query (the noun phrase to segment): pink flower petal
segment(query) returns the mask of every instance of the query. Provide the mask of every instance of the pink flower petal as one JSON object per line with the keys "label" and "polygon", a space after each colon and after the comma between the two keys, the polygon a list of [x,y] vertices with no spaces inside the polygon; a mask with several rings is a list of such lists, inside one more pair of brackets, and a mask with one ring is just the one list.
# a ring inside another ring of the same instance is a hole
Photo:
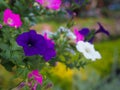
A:
{"label": "pink flower petal", "polygon": [[38,82],[41,86],[42,84],[43,78],[41,74],[40,75],[38,70],[33,70],[32,72],[28,74],[28,78],[30,79],[33,78],[36,82],[37,80],[37,84]]}
{"label": "pink flower petal", "polygon": [[85,40],[84,39],[84,36],[81,34],[79,32],[77,28],[74,29],[74,33],[76,36],[76,42],[81,41]]}
{"label": "pink flower petal", "polygon": [[21,26],[22,24],[22,22],[20,18],[20,15],[18,14],[13,13],[10,9],[6,9],[4,12],[3,20],[5,24],[10,26],[13,27],[17,28]]}
{"label": "pink flower petal", "polygon": [[59,10],[61,5],[61,0],[36,0],[36,2],[37,2],[41,5],[50,9],[57,10]]}

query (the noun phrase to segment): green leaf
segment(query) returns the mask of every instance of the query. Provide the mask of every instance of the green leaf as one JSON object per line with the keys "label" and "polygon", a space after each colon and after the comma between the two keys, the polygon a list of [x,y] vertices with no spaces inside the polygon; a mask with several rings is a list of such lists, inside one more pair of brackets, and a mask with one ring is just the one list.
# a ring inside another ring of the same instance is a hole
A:
{"label": "green leaf", "polygon": [[1,5],[1,4],[8,8],[10,8],[9,5],[4,1],[6,0],[0,0],[0,7]]}
{"label": "green leaf", "polygon": [[4,62],[4,60],[2,60],[1,63],[5,68],[7,70],[11,72],[13,67],[16,65],[11,62],[9,60],[8,62]]}
{"label": "green leaf", "polygon": [[8,50],[9,46],[7,44],[0,42],[0,48],[3,50]]}

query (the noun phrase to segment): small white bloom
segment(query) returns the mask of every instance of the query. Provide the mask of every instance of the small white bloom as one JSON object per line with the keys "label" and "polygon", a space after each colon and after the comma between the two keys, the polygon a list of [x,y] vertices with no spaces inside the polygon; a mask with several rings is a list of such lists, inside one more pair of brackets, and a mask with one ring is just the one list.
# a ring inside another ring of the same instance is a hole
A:
{"label": "small white bloom", "polygon": [[76,39],[76,35],[74,35],[74,33],[69,29],[61,26],[58,30],[60,32],[66,32],[67,33],[66,36],[74,40]]}
{"label": "small white bloom", "polygon": [[88,59],[92,59],[90,60],[95,61],[97,59],[101,59],[101,56],[99,52],[97,51],[95,51],[94,46],[94,45],[88,42],[81,41],[77,42],[77,43],[76,47],[78,51],[82,53],[84,56],[85,57]]}
{"label": "small white bloom", "polygon": [[76,39],[76,37],[73,32],[69,31],[67,34],[67,37],[69,37],[74,40]]}

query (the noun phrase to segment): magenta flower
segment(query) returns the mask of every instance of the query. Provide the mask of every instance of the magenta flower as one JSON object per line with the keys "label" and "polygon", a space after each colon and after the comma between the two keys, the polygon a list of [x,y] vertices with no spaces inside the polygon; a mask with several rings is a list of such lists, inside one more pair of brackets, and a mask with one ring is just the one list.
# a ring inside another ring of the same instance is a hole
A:
{"label": "magenta flower", "polygon": [[6,9],[4,12],[4,14],[3,19],[5,24],[10,26],[13,27],[17,28],[21,26],[22,24],[22,22],[20,18],[20,15],[18,14],[13,13],[10,9]]}
{"label": "magenta flower", "polygon": [[44,7],[54,10],[59,10],[61,5],[61,0],[36,0],[36,2],[37,2]]}
{"label": "magenta flower", "polygon": [[36,90],[38,84],[40,84],[42,87],[43,78],[41,74],[40,75],[38,70],[33,70],[32,72],[28,74],[29,83],[28,84],[31,89],[32,90]]}
{"label": "magenta flower", "polygon": [[76,42],[80,41],[84,41],[84,35],[83,35],[80,33],[79,32],[77,28],[74,29],[74,33],[76,36]]}
{"label": "magenta flower", "polygon": [[42,86],[43,78],[41,74],[40,75],[38,70],[33,70],[32,72],[28,74],[28,79],[33,79],[34,80]]}

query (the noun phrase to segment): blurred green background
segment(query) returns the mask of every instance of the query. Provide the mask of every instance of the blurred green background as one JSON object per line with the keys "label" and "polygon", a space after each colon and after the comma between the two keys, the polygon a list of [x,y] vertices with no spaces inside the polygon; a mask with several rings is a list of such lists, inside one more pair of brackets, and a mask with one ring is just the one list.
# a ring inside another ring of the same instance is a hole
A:
{"label": "blurred green background", "polygon": [[[110,33],[110,37],[107,37],[102,34],[97,35],[94,43],[95,45],[96,50],[97,50],[101,53],[102,57],[102,59],[100,60],[98,60],[89,64],[85,67],[80,69],[81,70],[71,69],[66,69],[66,67],[64,64],[60,63],[49,71],[51,73],[50,78],[52,82],[52,87],[47,90],[120,90],[120,25],[120,4],[119,0],[109,1],[111,0],[91,0],[91,1],[86,7],[86,14],[85,11],[78,11],[80,10],[76,11],[81,13],[76,16],[75,18],[74,16],[75,26],[79,28],[87,27],[92,29],[94,28],[98,28],[97,22],[101,22],[101,23]],[[14,76],[15,73],[11,72],[7,72],[0,64],[0,90],[8,90],[18,84],[21,80],[22,79],[17,78],[17,80]],[[50,18],[52,19],[48,19],[44,20],[37,25],[30,27],[35,29],[39,32],[41,32],[41,30],[50,29],[48,30],[55,31],[58,27],[63,26],[65,26],[65,20],[62,21],[61,18]]]}

